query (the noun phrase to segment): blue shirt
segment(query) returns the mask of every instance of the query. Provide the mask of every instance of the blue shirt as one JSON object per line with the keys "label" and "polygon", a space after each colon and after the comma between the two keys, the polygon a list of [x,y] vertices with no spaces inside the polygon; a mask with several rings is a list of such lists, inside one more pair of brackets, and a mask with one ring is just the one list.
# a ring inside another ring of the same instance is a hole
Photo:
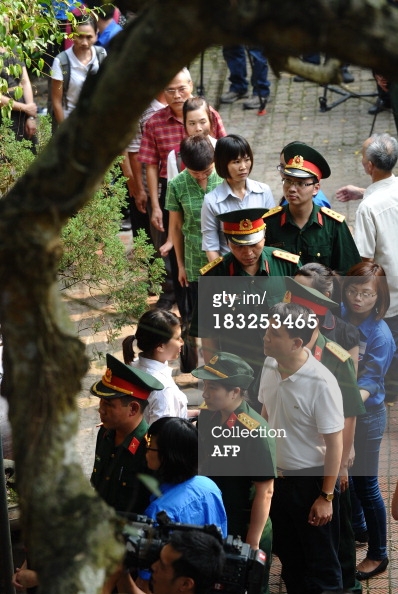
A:
{"label": "blue shirt", "polygon": [[163,495],[159,497],[152,495],[150,504],[144,512],[149,518],[156,519],[156,514],[161,511],[165,511],[173,522],[185,523],[199,525],[214,524],[221,529],[223,537],[227,537],[227,519],[220,489],[212,480],[204,476],[197,475],[184,482],[176,485],[170,484],[163,484],[159,487]]}
{"label": "blue shirt", "polygon": [[97,40],[96,45],[104,47],[106,49],[110,42],[113,37],[122,30],[121,26],[113,20],[110,23],[102,32],[98,32],[98,36]]}
{"label": "blue shirt", "polygon": [[[396,346],[390,330],[388,326],[384,320],[376,320],[373,313],[358,326],[360,336],[358,374],[358,385],[360,389],[367,390],[370,394],[369,398],[365,401],[365,408],[368,409],[383,402],[385,397],[384,377],[390,365]],[[348,321],[347,309],[342,304],[342,318]]]}

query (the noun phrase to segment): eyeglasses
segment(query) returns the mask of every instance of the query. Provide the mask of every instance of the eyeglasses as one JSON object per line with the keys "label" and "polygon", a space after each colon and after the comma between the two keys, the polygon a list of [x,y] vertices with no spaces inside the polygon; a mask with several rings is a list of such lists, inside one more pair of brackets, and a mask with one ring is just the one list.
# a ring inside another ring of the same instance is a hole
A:
{"label": "eyeglasses", "polygon": [[289,186],[296,186],[296,187],[301,189],[305,187],[314,185],[318,182],[312,182],[308,183],[301,181],[291,180],[286,178],[282,178],[282,180],[281,180],[283,185],[287,184]]}
{"label": "eyeglasses", "polygon": [[186,86],[182,86],[175,89],[169,88],[165,89],[165,93],[169,95],[174,95],[178,92],[181,95],[187,92],[189,88]]}
{"label": "eyeglasses", "polygon": [[284,166],[281,162],[280,164],[276,166],[276,169],[280,172],[284,170],[285,168],[285,164]]}
{"label": "eyeglasses", "polygon": [[362,299],[368,299],[377,296],[377,293],[361,292],[349,288],[345,290],[346,295],[349,297],[358,297]]}

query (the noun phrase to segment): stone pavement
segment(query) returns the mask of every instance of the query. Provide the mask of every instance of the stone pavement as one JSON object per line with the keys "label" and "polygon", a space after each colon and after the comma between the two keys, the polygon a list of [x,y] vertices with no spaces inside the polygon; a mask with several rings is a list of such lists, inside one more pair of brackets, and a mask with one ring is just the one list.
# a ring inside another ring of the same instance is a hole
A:
{"label": "stone pavement", "polygon": [[[254,153],[254,165],[252,178],[269,184],[276,200],[282,195],[280,177],[276,169],[281,148],[290,141],[301,140],[317,148],[325,157],[331,166],[332,176],[322,182],[322,188],[329,199],[333,208],[345,215],[349,224],[354,225],[356,202],[342,204],[335,201],[334,194],[339,187],[350,183],[366,187],[371,179],[364,174],[361,162],[361,145],[370,133],[373,117],[368,115],[367,110],[375,101],[374,97],[351,98],[330,110],[321,113],[319,98],[323,96],[324,89],[310,82],[294,83],[291,75],[282,73],[279,79],[270,73],[272,99],[267,106],[265,115],[259,117],[255,111],[243,111],[243,100],[230,105],[219,105],[219,96],[229,88],[227,79],[228,73],[219,47],[208,49],[204,57],[204,80],[205,94],[211,104],[219,110],[228,133],[238,133],[248,138]],[[390,500],[398,475],[397,464],[398,442],[398,405],[388,408],[388,427],[384,438],[381,459],[381,481],[389,517],[388,538],[390,565],[385,573],[363,584],[365,594],[398,593],[398,564],[397,557],[398,535],[398,523],[391,522],[389,512]],[[98,419],[98,399],[89,394],[88,389],[102,371],[104,366],[103,361],[93,363],[84,381],[83,390],[78,398],[81,420],[78,442],[78,452],[87,476],[91,472]],[[372,94],[376,87],[370,71],[350,66],[356,81],[343,87],[351,92]],[[395,125],[390,110],[377,115],[374,132],[388,132],[396,136]],[[195,404],[200,396],[192,377],[188,375],[176,377],[179,384],[187,391],[191,404]],[[271,578],[271,594],[286,592],[280,578],[280,563],[274,559]],[[89,354],[95,348],[103,352],[109,351],[105,335],[97,336],[94,344],[89,334],[82,338],[87,342]],[[70,303],[72,318],[83,323],[87,314]],[[199,60],[190,66],[195,85],[199,85]],[[328,90],[326,100],[328,107],[341,96]],[[112,351],[115,355],[121,357],[121,339]],[[358,562],[365,556],[365,548],[358,549]],[[129,234],[120,234],[127,244],[130,240]],[[124,334],[133,332],[131,327]]]}

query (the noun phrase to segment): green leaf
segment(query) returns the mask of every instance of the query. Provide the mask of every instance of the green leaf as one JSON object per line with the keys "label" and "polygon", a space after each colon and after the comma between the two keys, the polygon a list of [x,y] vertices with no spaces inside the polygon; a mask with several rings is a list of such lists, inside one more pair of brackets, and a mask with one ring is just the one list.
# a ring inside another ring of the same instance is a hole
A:
{"label": "green leaf", "polygon": [[18,100],[22,98],[23,94],[23,88],[21,87],[17,87],[16,89],[15,87],[14,96],[15,100]]}

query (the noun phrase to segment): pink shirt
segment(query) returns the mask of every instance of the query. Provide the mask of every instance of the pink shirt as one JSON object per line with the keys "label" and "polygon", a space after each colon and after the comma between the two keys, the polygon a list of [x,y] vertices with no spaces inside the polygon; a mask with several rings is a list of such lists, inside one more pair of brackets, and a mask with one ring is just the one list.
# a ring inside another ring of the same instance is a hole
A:
{"label": "pink shirt", "polygon": [[[167,159],[169,152],[186,136],[183,123],[178,120],[173,113],[169,105],[154,114],[146,123],[138,157],[140,162],[151,165],[156,165],[160,164],[159,177],[167,178]],[[211,106],[210,108],[214,121],[214,135],[217,139],[226,135],[225,129],[220,116]]]}

